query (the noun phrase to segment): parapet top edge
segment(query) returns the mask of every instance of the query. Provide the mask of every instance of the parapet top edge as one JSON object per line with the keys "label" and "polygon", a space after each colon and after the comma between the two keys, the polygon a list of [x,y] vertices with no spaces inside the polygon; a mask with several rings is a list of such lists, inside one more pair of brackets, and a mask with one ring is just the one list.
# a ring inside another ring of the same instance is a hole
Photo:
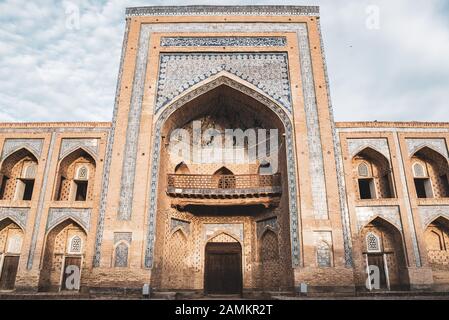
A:
{"label": "parapet top edge", "polygon": [[205,15],[212,16],[231,16],[235,15],[256,16],[319,16],[319,6],[236,6],[212,6],[209,5],[205,6],[156,6],[130,7],[126,8],[126,17],[141,16],[201,16]]}

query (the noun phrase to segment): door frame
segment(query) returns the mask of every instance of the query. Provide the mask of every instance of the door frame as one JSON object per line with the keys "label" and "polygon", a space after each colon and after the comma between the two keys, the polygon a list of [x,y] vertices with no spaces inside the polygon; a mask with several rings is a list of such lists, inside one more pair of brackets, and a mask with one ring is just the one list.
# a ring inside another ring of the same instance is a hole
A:
{"label": "door frame", "polygon": [[[379,252],[364,252],[365,258],[366,270],[368,278],[370,276],[369,267],[369,254],[373,255],[382,256],[382,262],[384,269],[385,280],[386,280],[387,291],[391,291],[390,277],[389,272],[387,260],[387,254],[391,254],[391,252],[386,252],[383,251]],[[368,290],[373,292],[372,284],[371,286],[371,281],[369,281],[369,286]]]}
{"label": "door frame", "polygon": [[[238,254],[239,258],[239,273],[240,285],[239,292],[234,294],[239,294],[240,296],[243,292],[244,267],[243,265],[244,261],[243,252],[243,248],[242,244],[238,241],[234,242],[228,242],[230,243],[223,242],[221,243],[229,244],[234,243],[239,245],[240,249],[238,252],[236,249],[235,253]],[[203,287],[203,291],[205,295],[213,294],[215,293],[211,293],[207,292],[207,247],[209,244],[213,244],[215,242],[207,242],[204,248],[204,254],[205,254],[204,258]],[[229,252],[232,253],[232,251]],[[221,242],[216,242],[219,243]]]}
{"label": "door frame", "polygon": [[5,255],[5,253],[0,253],[0,277],[2,272],[3,267],[3,263]]}
{"label": "door frame", "polygon": [[65,269],[66,263],[66,258],[80,258],[80,289],[78,290],[72,290],[70,291],[79,292],[81,288],[81,279],[83,266],[83,262],[84,258],[83,255],[79,255],[69,254],[68,255],[64,255],[63,260],[60,277],[59,286],[59,292],[63,291],[62,289],[63,285],[62,280],[63,282]]}
{"label": "door frame", "polygon": [[4,265],[4,261],[6,257],[19,257],[19,263],[18,261],[16,276],[14,282],[14,288],[9,290],[1,290],[0,288],[0,292],[11,292],[15,290],[15,281],[17,277],[17,274],[20,263],[20,254],[16,254],[0,253],[0,279],[1,277]]}

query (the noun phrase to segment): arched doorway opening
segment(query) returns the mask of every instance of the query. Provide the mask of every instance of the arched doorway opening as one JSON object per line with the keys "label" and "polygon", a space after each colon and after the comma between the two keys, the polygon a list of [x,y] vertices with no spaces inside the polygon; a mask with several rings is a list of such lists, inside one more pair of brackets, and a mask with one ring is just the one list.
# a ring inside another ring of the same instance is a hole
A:
{"label": "arched doorway opening", "polygon": [[[157,120],[154,132],[156,137],[160,136],[160,140],[155,139],[151,177],[151,186],[155,186],[153,194],[163,194],[168,196],[150,198],[149,223],[156,222],[155,229],[159,236],[149,233],[150,240],[155,238],[155,243],[149,241],[150,246],[147,251],[147,267],[154,266],[152,274],[152,285],[157,289],[205,290],[205,240],[209,238],[209,230],[232,230],[233,234],[241,234],[240,243],[245,252],[243,284],[244,288],[260,289],[259,231],[252,227],[260,220],[267,216],[277,216],[280,227],[278,232],[279,254],[279,267],[276,271],[282,276],[282,288],[293,289],[292,251],[299,254],[298,242],[291,246],[292,235],[290,225],[291,218],[297,214],[296,209],[289,201],[289,196],[296,193],[296,185],[291,175],[295,175],[291,135],[291,124],[287,114],[273,102],[229,78],[223,76],[203,86],[198,95],[182,97],[162,112]],[[163,270],[176,259],[171,256],[171,235],[176,228],[178,219],[184,221],[186,233],[187,263],[183,263],[183,271],[179,275],[189,275],[186,281],[166,282]],[[259,139],[259,145],[249,143],[250,139],[246,135],[241,144],[238,139],[230,140],[231,146],[226,144],[226,129],[257,132],[264,131],[268,135]],[[266,160],[250,162],[251,149],[262,144],[267,143]],[[215,150],[222,151],[223,157],[218,161],[209,153],[220,139],[224,142],[221,150],[218,146]],[[181,163],[188,165],[189,174],[182,174],[172,171]],[[202,149],[200,163],[194,159],[195,148]],[[189,151],[172,150],[173,141]],[[194,143],[197,131],[201,131],[198,140]],[[277,146],[271,146],[270,140],[277,141]],[[260,170],[268,164],[269,170]],[[250,230],[243,236],[243,230]],[[242,233],[235,230],[241,227]],[[214,135],[206,133],[220,132]]]}
{"label": "arched doorway opening", "polygon": [[204,286],[205,294],[241,294],[242,292],[243,277],[242,268],[242,248],[239,242],[232,237],[224,233],[223,233],[207,242],[205,249],[205,263]]}
{"label": "arched doorway opening", "polygon": [[442,217],[438,217],[429,224],[426,229],[424,234],[427,250],[428,260],[433,272],[434,280],[435,284],[449,284],[446,274],[449,272],[449,219]]}
{"label": "arched doorway opening", "polygon": [[0,221],[0,291],[7,291],[14,290],[15,286],[16,277],[18,269],[23,239],[23,231],[17,224],[7,217],[6,219]]}
{"label": "arched doorway opening", "polygon": [[372,278],[377,286],[373,284],[370,289],[373,290],[377,289],[384,290],[404,290],[407,283],[406,273],[406,264],[403,246],[403,242],[401,233],[394,225],[378,216],[362,229],[361,233],[363,244],[363,253],[365,260],[365,267],[368,273],[374,275],[368,268],[374,266],[378,268],[378,274],[379,278]]}
{"label": "arched doorway opening", "polygon": [[39,291],[78,291],[84,262],[87,235],[84,229],[78,223],[71,219],[67,219],[60,223],[48,232],[46,238],[45,247],[39,284]]}

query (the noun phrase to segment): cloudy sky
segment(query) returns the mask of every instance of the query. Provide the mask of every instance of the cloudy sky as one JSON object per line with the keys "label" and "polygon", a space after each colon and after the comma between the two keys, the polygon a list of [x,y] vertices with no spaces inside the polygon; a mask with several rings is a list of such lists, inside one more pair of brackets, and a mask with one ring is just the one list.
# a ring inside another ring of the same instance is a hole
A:
{"label": "cloudy sky", "polygon": [[[337,121],[376,120],[386,120],[449,121],[449,0],[312,0],[282,1],[286,5],[321,5],[322,25],[330,79],[333,104]],[[111,119],[117,74],[124,28],[124,9],[128,6],[214,4],[210,1],[98,0],[73,0],[69,1],[49,0],[0,0],[0,121],[107,121]],[[279,1],[222,0],[219,4],[280,4]],[[74,8],[80,10],[79,28],[71,19]]]}

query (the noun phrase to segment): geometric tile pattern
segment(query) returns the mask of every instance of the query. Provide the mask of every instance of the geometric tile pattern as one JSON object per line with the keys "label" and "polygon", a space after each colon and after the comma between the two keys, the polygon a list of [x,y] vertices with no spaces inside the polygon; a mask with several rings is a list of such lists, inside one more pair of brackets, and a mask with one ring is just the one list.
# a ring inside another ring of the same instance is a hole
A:
{"label": "geometric tile pattern", "polygon": [[321,137],[320,124],[318,112],[315,88],[314,74],[312,69],[312,65],[309,44],[309,38],[307,29],[303,23],[298,30],[298,36],[300,60],[301,75],[304,99],[304,103],[307,131],[307,137],[309,152],[309,165],[314,213],[315,219],[328,219],[328,209],[325,178],[323,153]]}
{"label": "geometric tile pattern", "polygon": [[447,218],[449,221],[449,206],[420,206],[419,208],[419,212],[421,219],[423,228],[425,229],[429,224],[437,218],[441,216]]}
{"label": "geometric tile pattern", "polygon": [[390,159],[389,145],[387,139],[383,138],[377,139],[347,139],[349,154],[352,157],[356,156],[358,153],[368,147],[376,151],[377,151],[383,155],[388,159]]}
{"label": "geometric tile pattern", "polygon": [[175,229],[181,228],[183,230],[186,235],[190,234],[190,222],[184,221],[178,219],[172,218],[171,221],[171,227],[170,229],[172,233]]}
{"label": "geometric tile pattern", "polygon": [[22,148],[26,148],[39,160],[42,150],[43,146],[43,139],[6,139],[4,143],[2,154],[0,160],[0,162],[16,151]]}
{"label": "geometric tile pattern", "polygon": [[401,219],[399,213],[399,207],[395,206],[385,206],[383,207],[357,207],[356,210],[357,221],[358,231],[360,232],[362,228],[368,224],[373,219],[378,216],[386,220],[395,226],[398,230],[402,231],[402,226]]}
{"label": "geometric tile pattern", "polygon": [[407,144],[409,153],[410,157],[411,156],[415,153],[422,148],[427,146],[428,147],[433,150],[436,151],[442,155],[447,159],[449,159],[448,155],[448,151],[446,145],[446,140],[444,139],[406,139]]}
{"label": "geometric tile pattern", "polygon": [[132,233],[130,232],[114,232],[114,245],[115,245],[121,241],[124,241],[128,243],[129,244],[131,244],[132,240]]}
{"label": "geometric tile pattern", "polygon": [[316,255],[317,263],[318,267],[332,267],[332,233],[327,231],[319,231],[314,233],[315,242],[316,250]]}
{"label": "geometric tile pattern", "polygon": [[14,208],[0,207],[0,221],[1,221],[6,218],[9,218],[17,224],[23,229],[21,230],[25,230],[26,226],[29,209],[27,208]]}
{"label": "geometric tile pattern", "polygon": [[319,16],[319,6],[293,6],[286,8],[283,6],[211,6],[204,5],[206,6],[183,6],[185,7],[170,6],[133,7],[126,9],[126,17],[141,16],[184,16],[188,15],[201,16],[221,16],[226,15],[231,16],[235,15],[270,16],[280,16],[284,15],[293,16]]}
{"label": "geometric tile pattern", "polygon": [[243,46],[258,47],[279,47],[286,46],[286,37],[248,37],[240,36],[238,37],[162,37],[160,45],[164,47],[211,47],[234,46],[245,47]]}
{"label": "geometric tile pattern", "polygon": [[69,218],[73,219],[75,222],[80,224],[87,232],[90,228],[91,209],[85,209],[63,208],[50,208],[48,216],[46,232],[47,232],[60,223],[65,220]]}
{"label": "geometric tile pattern", "polygon": [[188,53],[182,54],[161,54],[159,75],[155,113],[189,88],[222,71],[227,71],[254,85],[278,102],[291,112],[291,102],[288,72],[287,55],[282,53]]}
{"label": "geometric tile pattern", "polygon": [[62,139],[60,152],[59,157],[59,159],[61,159],[68,155],[70,153],[80,148],[84,149],[89,152],[94,156],[96,157],[98,156],[99,146],[99,139]]}

